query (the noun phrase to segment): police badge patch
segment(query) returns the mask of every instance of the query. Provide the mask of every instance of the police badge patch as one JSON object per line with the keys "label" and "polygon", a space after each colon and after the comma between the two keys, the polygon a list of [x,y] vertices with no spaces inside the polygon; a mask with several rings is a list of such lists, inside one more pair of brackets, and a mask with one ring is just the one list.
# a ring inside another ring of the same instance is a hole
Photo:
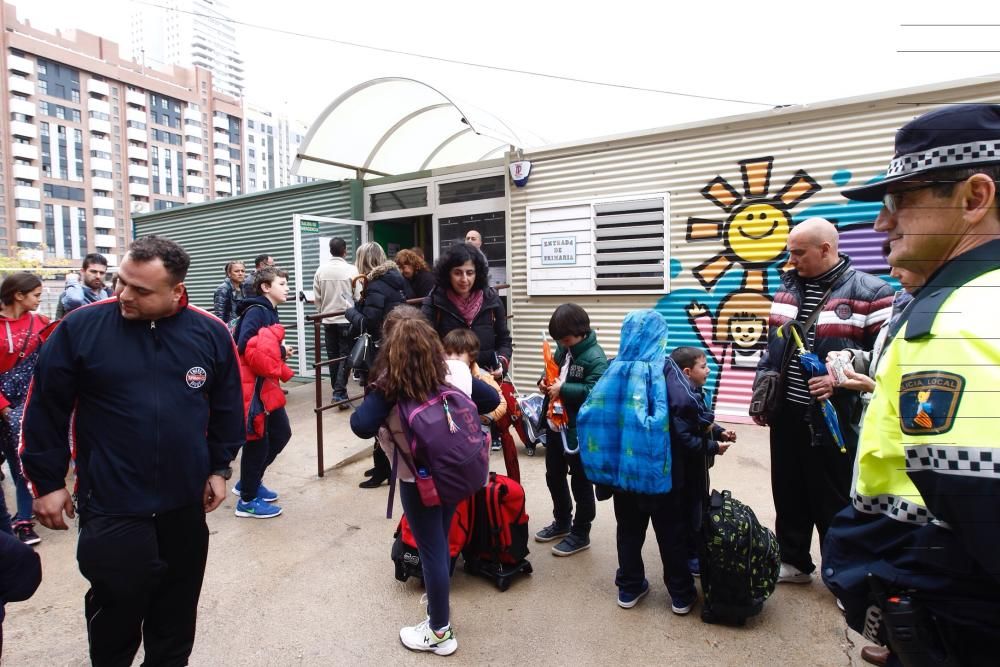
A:
{"label": "police badge patch", "polygon": [[934,370],[909,373],[902,376],[900,386],[899,409],[902,432],[909,435],[937,435],[949,431],[952,427],[966,381],[964,377],[950,372]]}

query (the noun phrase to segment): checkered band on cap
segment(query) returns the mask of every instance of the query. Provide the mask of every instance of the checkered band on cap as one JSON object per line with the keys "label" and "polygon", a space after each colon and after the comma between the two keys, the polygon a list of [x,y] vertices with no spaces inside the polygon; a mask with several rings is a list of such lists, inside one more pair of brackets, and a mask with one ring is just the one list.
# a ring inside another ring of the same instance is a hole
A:
{"label": "checkered band on cap", "polygon": [[972,164],[987,162],[1000,162],[1000,140],[991,140],[937,147],[924,152],[905,154],[892,160],[887,170],[886,178],[932,169],[948,167],[960,167]]}
{"label": "checkered band on cap", "polygon": [[856,492],[853,501],[854,506],[858,511],[870,514],[882,514],[898,521],[909,523],[925,524],[935,519],[926,507],[898,496],[887,494],[876,496],[866,496]]}
{"label": "checkered band on cap", "polygon": [[1000,479],[1000,450],[987,447],[965,447],[923,444],[906,447],[906,467],[908,471],[930,470],[938,473]]}

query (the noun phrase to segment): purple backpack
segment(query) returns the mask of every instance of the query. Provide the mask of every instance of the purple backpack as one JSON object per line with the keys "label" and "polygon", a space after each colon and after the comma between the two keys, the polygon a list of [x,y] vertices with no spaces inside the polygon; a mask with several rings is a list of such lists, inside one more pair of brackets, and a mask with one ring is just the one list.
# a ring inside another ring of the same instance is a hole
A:
{"label": "purple backpack", "polygon": [[[442,385],[423,402],[404,399],[397,402],[400,419],[416,468],[425,469],[433,484],[442,503],[454,505],[470,496],[485,485],[489,470],[489,442],[481,429],[479,414],[475,403],[463,392],[449,385]],[[390,517],[398,456],[394,456],[390,487],[389,510],[386,515]],[[414,477],[421,477],[417,469],[413,469]]]}

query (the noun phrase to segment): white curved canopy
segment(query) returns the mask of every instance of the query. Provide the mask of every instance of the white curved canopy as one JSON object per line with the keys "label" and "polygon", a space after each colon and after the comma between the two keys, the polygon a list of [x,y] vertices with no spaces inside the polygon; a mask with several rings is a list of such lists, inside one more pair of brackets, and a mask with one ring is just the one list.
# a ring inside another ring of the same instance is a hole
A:
{"label": "white curved canopy", "polygon": [[348,90],[339,96],[316,118],[299,148],[292,170],[299,176],[335,180],[356,177],[359,169],[366,177],[403,174],[421,170],[501,157],[509,146],[524,147],[525,143],[516,131],[495,116],[468,103],[461,102],[422,82],[409,78],[390,77],[370,80]]}

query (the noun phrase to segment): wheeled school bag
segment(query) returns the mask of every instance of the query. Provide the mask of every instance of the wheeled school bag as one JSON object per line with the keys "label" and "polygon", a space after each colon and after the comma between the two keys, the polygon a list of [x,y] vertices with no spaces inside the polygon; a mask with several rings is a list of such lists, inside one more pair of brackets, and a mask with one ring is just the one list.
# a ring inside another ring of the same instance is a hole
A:
{"label": "wheeled school bag", "polygon": [[[394,535],[395,539],[391,551],[391,557],[395,565],[395,579],[404,582],[412,576],[422,579],[422,568],[418,548],[407,518],[405,514],[401,519]],[[453,572],[458,555],[468,546],[472,533],[472,497],[457,504],[449,532],[449,552],[451,559],[451,572]]]}
{"label": "wheeled school bag", "polygon": [[473,525],[472,538],[463,553],[466,572],[493,579],[500,591],[507,591],[514,576],[519,573],[530,574],[533,566],[525,559],[528,554],[528,516],[525,510],[525,496],[523,487],[511,478],[491,472],[486,486],[475,494],[473,501]]}
{"label": "wheeled school bag", "polygon": [[760,524],[751,508],[732,497],[731,491],[712,492],[706,506],[702,526],[702,542],[699,555],[703,596],[702,617],[703,622],[742,626],[746,619],[759,613],[765,600],[773,593],[780,569],[780,557],[776,537],[770,529]]}

